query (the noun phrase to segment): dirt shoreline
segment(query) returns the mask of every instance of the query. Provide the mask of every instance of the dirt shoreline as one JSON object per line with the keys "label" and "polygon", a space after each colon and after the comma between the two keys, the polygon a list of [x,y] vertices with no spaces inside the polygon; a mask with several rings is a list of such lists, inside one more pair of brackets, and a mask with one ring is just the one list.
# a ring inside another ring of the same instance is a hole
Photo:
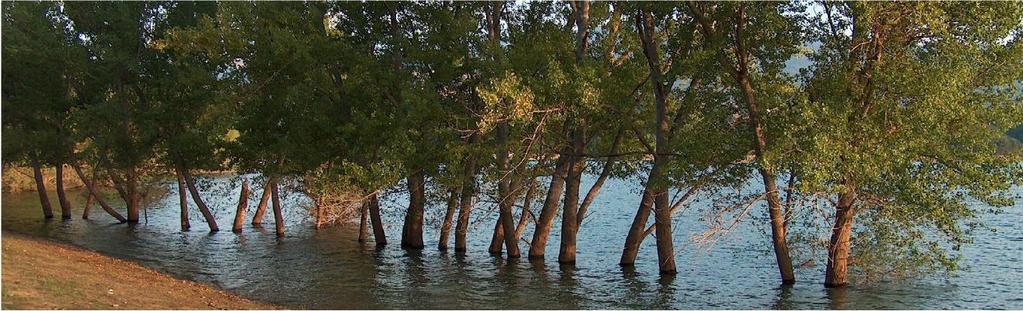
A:
{"label": "dirt shoreline", "polygon": [[2,237],[2,309],[280,309],[281,307],[240,297],[209,286],[192,281],[177,279],[129,261],[114,258],[75,246],[4,230]]}

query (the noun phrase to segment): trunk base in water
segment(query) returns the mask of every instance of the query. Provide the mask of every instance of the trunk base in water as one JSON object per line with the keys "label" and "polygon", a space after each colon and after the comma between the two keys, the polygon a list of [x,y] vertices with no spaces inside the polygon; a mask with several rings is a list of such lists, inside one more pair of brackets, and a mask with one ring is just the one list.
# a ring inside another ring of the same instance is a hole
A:
{"label": "trunk base in water", "polygon": [[404,225],[402,229],[402,236],[401,247],[407,249],[424,249],[423,228],[423,224],[425,209],[425,173],[419,170],[407,179],[407,187],[410,194],[408,211],[404,220]]}
{"label": "trunk base in water", "polygon": [[451,189],[449,192],[449,197],[447,203],[447,208],[443,222],[438,243],[438,250],[443,251],[447,250],[448,246],[450,231],[455,213],[458,206],[458,191]]}
{"label": "trunk base in water", "polygon": [[[177,168],[181,175],[184,179],[186,186],[190,193],[194,201],[207,223],[211,232],[219,232],[219,227],[214,216],[211,211],[202,199],[201,195],[196,186],[193,178],[187,168],[181,165]],[[129,212],[129,223],[132,218]],[[136,222],[137,220],[137,214],[136,216]]]}
{"label": "trunk base in water", "polygon": [[247,206],[249,191],[249,185],[247,180],[244,180],[241,191],[239,197],[239,202],[237,207],[235,219],[233,224],[232,231],[236,233],[241,233],[243,230],[243,225]]}
{"label": "trunk base in water", "polygon": [[835,223],[830,241],[824,286],[828,288],[842,287],[848,285],[848,258],[850,254],[850,242],[852,225],[854,218],[854,202],[856,198],[856,194],[855,190],[849,190],[840,196],[836,209]]}
{"label": "trunk base in water", "polygon": [[495,225],[490,245],[487,251],[493,256],[500,256],[503,251],[504,241],[505,243],[504,234],[504,228],[502,224],[503,218],[503,214],[500,214]]}
{"label": "trunk base in water", "polygon": [[379,205],[379,201],[377,195],[373,194],[368,200],[370,216],[371,223],[374,235],[375,242],[378,247],[381,247],[387,244],[386,236],[384,230],[380,213]]}
{"label": "trunk base in water", "polygon": [[36,190],[39,196],[40,201],[43,211],[45,219],[51,219],[54,217],[52,212],[52,208],[48,198],[44,182],[40,164],[34,161],[33,166],[34,179],[36,186]]}
{"label": "trunk base in water", "polygon": [[275,182],[271,184],[271,195],[272,199],[273,211],[275,222],[275,227],[276,235],[280,237],[284,236],[284,222],[283,218],[282,209],[279,196],[278,185],[275,180]]}
{"label": "trunk base in water", "polygon": [[659,269],[661,275],[672,275],[677,274],[673,244],[671,216],[670,206],[668,204],[667,191],[654,194],[655,211],[656,241],[658,253]]}
{"label": "trunk base in water", "polygon": [[535,227],[529,250],[528,257],[531,260],[543,260],[545,255],[546,246],[554,219],[560,205],[559,199],[564,191],[566,185],[565,180],[568,169],[568,164],[567,157],[560,157],[556,162],[554,172],[553,172],[548,192]]}
{"label": "trunk base in water", "polygon": [[274,177],[271,177],[266,180],[262,189],[262,194],[260,200],[258,204],[251,223],[255,227],[260,227],[262,223],[271,195],[271,185],[275,183]]}
{"label": "trunk base in water", "polygon": [[645,237],[644,233],[647,222],[651,213],[653,201],[652,197],[647,189],[644,189],[640,205],[636,215],[633,221],[624,246],[622,256],[619,263],[620,267],[630,267],[634,266],[642,241]]}
{"label": "trunk base in water", "polygon": [[365,243],[368,239],[369,223],[368,225],[369,219],[368,205],[366,202],[362,202],[360,209],[361,210],[360,225],[358,241],[360,243]]}
{"label": "trunk base in water", "polygon": [[56,188],[58,199],[61,209],[61,216],[62,220],[70,220],[72,217],[71,206],[66,196],[64,183],[63,180],[64,176],[63,171],[63,163],[58,163],[55,167],[56,177],[55,175],[56,183]]}

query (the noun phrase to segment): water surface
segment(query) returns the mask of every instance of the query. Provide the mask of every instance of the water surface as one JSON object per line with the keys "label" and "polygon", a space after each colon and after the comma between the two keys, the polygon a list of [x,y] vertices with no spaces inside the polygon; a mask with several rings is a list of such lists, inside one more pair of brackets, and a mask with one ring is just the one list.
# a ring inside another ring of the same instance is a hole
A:
{"label": "water surface", "polygon": [[[89,221],[80,219],[84,193],[71,191],[76,217],[71,221],[43,221],[36,193],[3,194],[2,205],[2,229],[64,241],[116,257],[132,260],[177,277],[213,284],[240,295],[293,308],[382,309],[461,309],[465,308],[548,309],[629,308],[655,309],[746,308],[816,309],[831,308],[882,309],[898,308],[1023,309],[1023,291],[1017,287],[1023,276],[1023,233],[1021,205],[1009,208],[1001,215],[984,217],[987,224],[998,232],[978,231],[976,243],[964,248],[964,270],[953,276],[937,276],[829,290],[822,287],[822,263],[797,270],[798,283],[791,287],[780,286],[767,232],[750,221],[739,225],[734,232],[710,247],[696,247],[690,238],[706,228],[695,211],[675,217],[675,237],[679,275],[666,278],[658,276],[652,237],[643,246],[635,269],[621,269],[617,264],[625,236],[639,200],[637,182],[629,180],[608,180],[579,233],[577,266],[565,269],[556,264],[560,228],[554,227],[545,263],[532,263],[525,259],[507,260],[489,255],[486,251],[495,215],[483,207],[477,210],[469,241],[469,253],[462,255],[437,251],[435,247],[443,205],[428,206],[425,251],[400,250],[401,213],[407,200],[399,193],[384,201],[389,245],[382,248],[357,243],[357,226],[314,228],[308,212],[301,207],[307,200],[295,194],[285,199],[286,236],[278,239],[273,232],[272,213],[268,213],[265,228],[246,227],[241,235],[230,231],[239,184],[228,177],[205,178],[210,187],[204,191],[223,231],[210,235],[193,204],[191,232],[180,232],[176,189],[170,187],[167,194],[151,203],[146,213],[148,220],[134,227],[116,224],[96,206]],[[255,185],[249,211],[251,216],[261,188]],[[591,175],[584,179],[584,188],[594,180]],[[755,208],[753,214],[761,214],[763,208]],[[57,214],[56,195],[51,195]]]}

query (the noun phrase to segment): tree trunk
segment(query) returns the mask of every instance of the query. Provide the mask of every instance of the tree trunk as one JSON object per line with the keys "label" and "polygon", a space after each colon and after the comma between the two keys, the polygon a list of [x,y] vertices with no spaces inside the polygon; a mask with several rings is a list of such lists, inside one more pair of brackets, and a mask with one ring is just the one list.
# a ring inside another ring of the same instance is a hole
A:
{"label": "tree trunk", "polygon": [[[475,155],[469,155],[465,163],[462,181],[462,191],[460,199],[460,206],[455,235],[456,244],[455,249],[455,253],[465,253],[467,249],[467,238],[468,226],[476,190],[476,159]],[[479,137],[477,133],[473,133],[470,138],[470,145],[475,146],[479,142]]]}
{"label": "tree trunk", "polygon": [[777,263],[783,284],[794,284],[795,280],[792,262],[787,245],[786,236],[785,215],[778,192],[776,182],[776,177],[769,169],[761,168],[760,171],[761,175],[764,180],[765,192],[767,196],[772,236],[772,241]]}
{"label": "tree trunk", "polygon": [[284,236],[285,232],[284,227],[284,222],[281,203],[280,201],[279,188],[278,184],[275,179],[271,186],[271,195],[272,199],[273,211],[275,223],[275,229],[276,235],[280,237]]}
{"label": "tree trunk", "polygon": [[126,218],[110,207],[102,198],[99,194],[99,192],[94,183],[85,178],[80,167],[77,163],[72,162],[74,171],[86,186],[89,191],[91,196],[99,203],[103,210],[116,219],[121,223],[127,222]]}
{"label": "tree trunk", "polygon": [[449,192],[449,197],[447,201],[447,207],[442,225],[441,226],[440,235],[438,245],[438,250],[445,251],[448,247],[450,231],[454,216],[458,207],[459,191],[452,189]]}
{"label": "tree trunk", "polygon": [[134,168],[129,168],[125,175],[123,187],[124,197],[127,207],[127,220],[129,224],[138,223],[140,218],[141,202],[139,195],[139,190],[138,179]]}
{"label": "tree trunk", "polygon": [[[646,184],[640,210],[637,214],[638,219],[644,212],[644,205],[651,200],[655,217],[656,236],[659,270],[662,275],[671,275],[677,273],[675,262],[672,235],[671,208],[668,196],[668,188],[662,172],[664,164],[668,163],[670,138],[669,134],[671,127],[668,120],[666,99],[667,93],[661,74],[661,66],[656,44],[654,40],[656,30],[650,12],[640,11],[637,17],[637,25],[642,45],[642,49],[648,64],[650,79],[653,85],[656,113],[654,162]],[[632,242],[636,248],[641,242],[644,228],[641,226],[630,231],[626,246],[627,252]],[[628,262],[625,254],[623,253],[622,265],[634,264],[634,255],[632,262]],[[628,241],[635,237],[635,241]]]}
{"label": "tree trunk", "polygon": [[190,230],[189,212],[188,205],[188,197],[187,188],[183,177],[179,170],[175,170],[177,181],[178,193],[180,205],[180,223],[182,231],[186,231]]}
{"label": "tree trunk", "polygon": [[64,177],[63,170],[63,163],[61,162],[55,166],[56,177],[56,190],[58,198],[59,203],[61,207],[61,215],[63,220],[70,220],[72,217],[71,206],[66,196],[63,177]]}
{"label": "tree trunk", "polygon": [[667,191],[652,195],[655,205],[655,211],[656,241],[658,253],[659,269],[660,274],[665,275],[672,275],[677,273],[676,265],[674,255],[673,244],[671,210]]}
{"label": "tree trunk", "polygon": [[565,178],[568,168],[568,159],[564,156],[560,156],[556,163],[547,195],[538,220],[536,224],[530,247],[529,254],[529,259],[543,259],[547,242],[556,213],[560,204],[559,200],[565,188]]}
{"label": "tree trunk", "polygon": [[[578,128],[573,131],[572,138],[572,156],[568,157],[568,170],[567,177],[565,182],[566,186],[564,197],[561,232],[561,240],[559,254],[559,263],[574,265],[576,254],[576,244],[579,227],[578,217],[580,196],[581,178],[586,166],[586,162],[582,155],[585,151],[585,134],[583,129]],[[583,21],[587,20],[587,15],[578,15],[576,21]],[[585,7],[583,13],[588,11],[588,2],[576,5]]]}
{"label": "tree trunk", "polygon": [[505,242],[504,226],[503,225],[504,221],[504,217],[503,213],[499,213],[498,218],[496,221],[494,228],[491,242],[488,251],[491,255],[499,256],[503,250]]}
{"label": "tree trunk", "polygon": [[191,194],[192,197],[209,226],[211,232],[217,232],[219,229],[215,218],[206,204],[204,203],[192,177],[187,169],[182,166],[178,166],[178,170],[183,177],[185,181],[187,188]]}
{"label": "tree trunk", "polygon": [[369,200],[369,209],[372,226],[376,243],[378,247],[386,245],[387,243],[386,237],[384,229],[380,212],[379,200],[377,194],[372,194]]}
{"label": "tree trunk", "polygon": [[45,186],[44,182],[44,178],[41,169],[41,165],[35,160],[32,164],[33,170],[37,193],[38,193],[44,216],[45,219],[50,219],[54,217],[53,214],[52,209]]}
{"label": "tree trunk", "polygon": [[576,254],[576,242],[578,230],[578,224],[577,215],[579,203],[579,195],[582,171],[584,170],[585,165],[580,156],[574,155],[570,159],[569,171],[566,181],[566,188],[565,190],[561,232],[561,242],[558,261],[562,264],[574,265]]}
{"label": "tree trunk", "polygon": [[127,191],[126,191],[124,186],[126,182],[116,174],[113,170],[107,169],[108,175],[110,178],[111,184],[118,194],[121,199],[126,202],[129,200],[129,196]]}
{"label": "tree trunk", "polygon": [[[89,219],[89,216],[95,197],[92,192],[88,190],[88,187],[86,187],[87,199],[83,209],[82,219]],[[97,179],[97,172],[94,168],[93,175],[91,179],[91,183],[95,183]],[[70,164],[73,170],[74,163]],[[85,182],[82,183],[85,184]]]}
{"label": "tree trunk", "polygon": [[92,204],[93,206],[94,197],[91,192],[87,192],[87,199],[83,209],[83,212],[82,219],[89,219],[89,215],[91,208]]}
{"label": "tree trunk", "polygon": [[[794,284],[795,280],[791,259],[787,245],[785,223],[785,214],[782,209],[779,193],[776,183],[776,176],[766,157],[768,145],[764,131],[764,126],[760,116],[759,107],[750,77],[750,56],[744,44],[743,39],[746,20],[741,6],[738,12],[738,19],[734,27],[734,49],[736,63],[732,75],[738,87],[741,91],[749,114],[749,124],[753,130],[752,142],[759,166],[759,171],[763,180],[768,203],[772,236],[772,241],[777,263],[783,284]],[[733,67],[721,57],[719,61],[724,67]],[[703,29],[706,34],[710,29]]]}
{"label": "tree trunk", "polygon": [[[563,210],[561,237],[558,262],[562,264],[574,265],[576,260],[576,242],[579,224],[578,218],[579,206],[579,194],[582,174],[586,164],[583,154],[585,150],[586,141],[585,136],[585,120],[576,118],[571,138],[572,154],[569,159]],[[588,46],[588,30],[590,2],[586,0],[576,1],[572,4],[574,11],[576,26],[576,45],[575,62],[577,66],[583,64]]]}
{"label": "tree trunk", "polygon": [[575,1],[574,8],[575,21],[577,30],[576,33],[576,47],[575,60],[576,64],[580,64],[584,60],[588,46],[588,40],[587,40],[589,31],[588,26],[589,19],[590,1],[586,0]]}
{"label": "tree trunk", "polygon": [[425,175],[424,171],[420,170],[411,175],[407,180],[407,184],[409,192],[409,205],[404,222],[402,233],[402,240],[401,244],[403,248],[421,249],[424,248],[423,229],[423,224],[425,209]]}
{"label": "tree trunk", "polygon": [[250,190],[248,182],[246,178],[243,183],[240,195],[236,212],[236,216],[234,220],[232,231],[236,233],[241,233],[245,215],[248,203],[248,198]]}
{"label": "tree trunk", "polygon": [[528,223],[528,221],[531,217],[531,205],[536,193],[536,185],[537,177],[534,175],[527,186],[527,191],[524,198],[522,212],[514,234],[514,238],[519,241]]}
{"label": "tree trunk", "polygon": [[825,281],[825,287],[831,288],[844,286],[848,284],[847,270],[852,226],[854,218],[854,204],[857,195],[855,189],[853,189],[846,184],[849,189],[842,193],[836,206],[836,212],[835,221],[829,247]]}
{"label": "tree trunk", "polygon": [[368,239],[369,225],[368,221],[369,215],[369,205],[368,200],[364,200],[360,205],[360,212],[361,216],[360,221],[360,225],[358,241],[360,243],[365,243]]}
{"label": "tree trunk", "polygon": [[254,226],[260,226],[264,218],[271,195],[271,187],[275,182],[275,177],[269,177],[264,185],[262,189],[262,193],[261,198],[258,205],[253,217],[252,224]]}
{"label": "tree trunk", "polygon": [[504,242],[507,251],[508,258],[516,258],[521,257],[517,239],[514,235],[515,229],[515,224],[513,210],[517,191],[511,186],[512,173],[509,152],[507,144],[510,129],[508,123],[505,121],[497,125],[497,140],[501,147],[497,155],[498,168],[502,175],[498,181],[498,201],[499,214],[497,228],[495,228],[494,239],[497,245],[492,244],[490,250],[492,254],[500,254],[501,250],[500,242]]}
{"label": "tree trunk", "polygon": [[[577,222],[580,227],[586,215],[589,207],[601,190],[603,185],[611,174],[611,170],[616,161],[613,157],[606,160],[606,161],[598,178],[590,188],[579,207],[577,214]],[[609,154],[614,154],[618,152],[618,148],[624,135],[624,130],[619,130],[609,151]]]}
{"label": "tree trunk", "polygon": [[640,247],[645,236],[644,232],[652,211],[653,201],[653,197],[646,186],[644,190],[639,208],[633,221],[626,239],[621,259],[619,265],[622,266],[634,266]]}
{"label": "tree trunk", "polygon": [[315,212],[315,223],[314,228],[319,229],[323,223],[324,203],[322,197],[318,197],[313,200],[314,204]]}

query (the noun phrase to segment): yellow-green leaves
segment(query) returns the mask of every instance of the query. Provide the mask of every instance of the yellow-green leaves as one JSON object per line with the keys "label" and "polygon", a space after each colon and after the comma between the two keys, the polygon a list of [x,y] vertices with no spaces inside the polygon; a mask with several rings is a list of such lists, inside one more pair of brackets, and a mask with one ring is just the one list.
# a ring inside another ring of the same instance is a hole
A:
{"label": "yellow-green leaves", "polygon": [[534,110],[534,96],[529,87],[524,85],[513,72],[506,72],[505,75],[492,81],[489,85],[478,87],[477,92],[484,105],[484,114],[477,123],[480,130],[485,133],[492,129],[495,124],[502,122],[522,122],[529,121]]}
{"label": "yellow-green leaves", "polygon": [[224,134],[223,139],[227,142],[234,142],[241,136],[240,132],[236,129],[230,129]]}

